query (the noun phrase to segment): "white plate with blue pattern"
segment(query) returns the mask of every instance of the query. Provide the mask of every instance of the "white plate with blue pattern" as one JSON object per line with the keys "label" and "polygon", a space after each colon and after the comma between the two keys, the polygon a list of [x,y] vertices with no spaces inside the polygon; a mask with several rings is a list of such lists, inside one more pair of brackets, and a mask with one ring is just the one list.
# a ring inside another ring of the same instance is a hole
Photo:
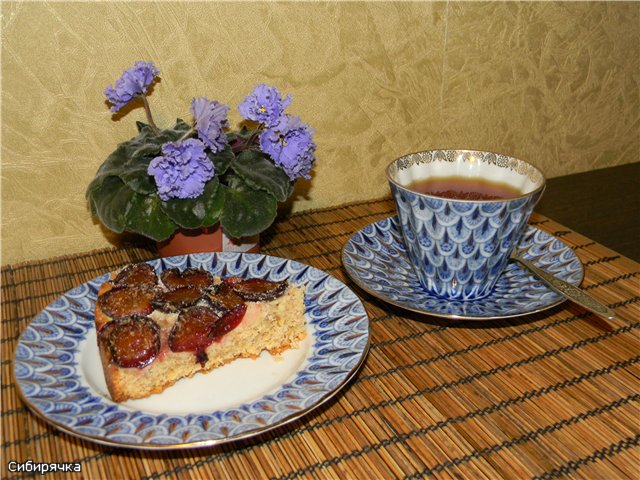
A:
{"label": "white plate with blue pattern", "polygon": [[330,399],[353,377],[365,359],[370,340],[368,316],[359,298],[342,282],[322,271],[295,261],[257,254],[227,253],[207,253],[164,258],[149,262],[159,273],[168,268],[203,268],[220,277],[235,276],[288,282],[306,286],[305,299],[308,336],[299,347],[275,357],[265,353],[257,359],[240,359],[208,373],[181,380],[162,393],[143,399],[116,404],[109,397],[98,353],[93,313],[99,287],[109,276],[105,274],[69,291],[46,307],[30,324],[20,338],[16,351],[14,371],[19,392],[27,405],[34,413],[61,430],[81,438],[102,444],[142,449],[174,449],[210,446],[256,435],[293,421]]}
{"label": "white plate with blue pattern", "polygon": [[[564,297],[552,290],[514,261],[510,261],[490,295],[481,299],[472,301],[461,301],[444,299],[431,294],[422,287],[409,261],[397,217],[393,216],[371,224],[354,234],[346,243],[342,252],[342,261],[347,272],[357,285],[370,294],[390,304],[420,313],[457,320],[485,320],[515,317],[542,311],[565,301]],[[544,270],[576,286],[581,284],[584,274],[584,269],[577,255],[562,241],[543,231],[528,225],[517,247],[518,254]]]}

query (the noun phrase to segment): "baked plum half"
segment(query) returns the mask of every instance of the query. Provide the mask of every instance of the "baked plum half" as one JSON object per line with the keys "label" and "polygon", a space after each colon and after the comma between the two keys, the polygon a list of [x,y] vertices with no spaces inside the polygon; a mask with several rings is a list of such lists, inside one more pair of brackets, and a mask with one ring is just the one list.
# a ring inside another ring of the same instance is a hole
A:
{"label": "baked plum half", "polygon": [[161,273],[161,279],[164,285],[169,289],[173,289],[181,287],[189,286],[201,288],[207,288],[213,285],[214,281],[214,278],[212,274],[202,269],[192,268],[188,268],[182,271],[177,268],[170,268]]}
{"label": "baked plum half", "polygon": [[222,283],[208,290],[205,299],[209,304],[219,315],[223,315],[240,305],[244,305],[244,300],[233,290],[231,286],[225,283]]}
{"label": "baked plum half", "polygon": [[155,271],[151,265],[144,263],[128,265],[119,272],[113,281],[114,284],[120,286],[143,286],[154,287],[158,285],[158,277],[155,272]]}
{"label": "baked plum half", "polygon": [[222,337],[238,326],[242,319],[246,310],[246,305],[241,304],[221,317],[212,307],[202,306],[191,307],[181,312],[169,335],[169,348],[175,352],[193,352],[197,362],[204,366],[208,359],[206,352],[207,347],[215,341],[219,341]]}
{"label": "baked plum half", "polygon": [[271,301],[283,295],[287,289],[288,285],[287,281],[275,282],[263,279],[256,278],[250,279],[234,279],[226,282],[233,290],[237,294],[246,301]]}
{"label": "baked plum half", "polygon": [[184,286],[182,287],[178,287],[171,290],[158,292],[153,299],[152,304],[155,308],[166,313],[177,312],[184,308],[196,305],[204,296],[204,291],[198,287],[190,286]]}
{"label": "baked plum half", "polygon": [[110,321],[99,331],[99,340],[107,349],[110,361],[121,368],[143,368],[150,364],[157,356],[161,347],[160,327],[151,318],[140,316],[130,316]]}
{"label": "baked plum half", "polygon": [[119,286],[113,288],[98,298],[98,305],[103,312],[112,319],[135,315],[145,316],[150,314],[154,308],[152,304],[155,294],[155,290],[144,286]]}

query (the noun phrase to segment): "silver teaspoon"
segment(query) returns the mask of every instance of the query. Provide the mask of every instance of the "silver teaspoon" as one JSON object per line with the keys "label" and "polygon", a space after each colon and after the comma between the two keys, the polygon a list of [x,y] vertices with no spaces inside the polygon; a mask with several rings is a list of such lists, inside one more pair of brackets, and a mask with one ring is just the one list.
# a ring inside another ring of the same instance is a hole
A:
{"label": "silver teaspoon", "polygon": [[581,289],[539,268],[530,262],[512,253],[511,258],[525,267],[532,273],[542,280],[545,284],[558,293],[578,304],[599,316],[609,320],[615,319],[615,312],[598,301]]}

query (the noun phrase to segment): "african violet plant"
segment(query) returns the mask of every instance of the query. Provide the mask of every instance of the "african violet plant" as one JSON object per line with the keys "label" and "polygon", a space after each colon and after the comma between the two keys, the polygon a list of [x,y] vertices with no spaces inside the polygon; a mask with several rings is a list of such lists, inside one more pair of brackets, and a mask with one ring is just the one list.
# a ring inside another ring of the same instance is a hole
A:
{"label": "african violet plant", "polygon": [[291,195],[294,183],[300,178],[309,179],[315,160],[315,148],[310,127],[284,111],[291,102],[290,96],[283,98],[277,88],[259,84],[238,107],[240,115],[255,127],[230,131],[227,117],[229,106],[203,97],[191,101],[192,124],[179,119],[172,128],[160,129],[154,124],[147,97],[148,92],[160,73],[153,63],[139,61],[103,92],[115,113],[134,100],[141,99],[148,123],[137,122],[138,134],[120,145],[102,164],[86,191],[91,210],[107,228],[118,233],[126,231],[138,233],[157,241],[168,239],[177,229],[195,229],[220,223],[227,234],[236,238],[257,234],[271,225],[275,218],[277,203],[284,201]]}

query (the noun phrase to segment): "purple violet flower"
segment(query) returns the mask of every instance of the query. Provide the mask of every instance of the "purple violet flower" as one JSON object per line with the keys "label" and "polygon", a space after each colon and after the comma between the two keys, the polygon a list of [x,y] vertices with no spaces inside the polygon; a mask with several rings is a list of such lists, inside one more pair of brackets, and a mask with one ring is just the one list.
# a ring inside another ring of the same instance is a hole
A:
{"label": "purple violet flower", "polygon": [[260,144],[262,151],[270,155],[276,165],[282,168],[293,182],[298,177],[310,178],[310,172],[315,162],[315,151],[316,145],[312,140],[313,130],[307,125],[302,123],[298,117],[286,115],[278,127],[267,129],[260,136]]}
{"label": "purple violet flower", "polygon": [[115,89],[111,84],[105,88],[104,93],[108,101],[114,105],[111,109],[112,112],[117,112],[126,105],[133,99],[138,96],[146,94],[148,88],[153,82],[155,78],[161,73],[152,62],[137,61],[133,67],[124,71],[120,78],[115,83]]}
{"label": "purple violet flower", "polygon": [[227,143],[227,137],[224,128],[229,126],[227,118],[229,107],[216,101],[211,101],[204,97],[192,99],[191,108],[195,121],[195,126],[199,137],[210,149],[214,154],[224,149]]}
{"label": "purple violet flower", "polygon": [[205,183],[214,177],[215,173],[214,165],[207,156],[204,143],[194,138],[171,143],[167,143],[162,146],[162,155],[155,158],[150,162],[147,173],[155,178],[159,196],[161,200],[166,201],[172,198],[195,198],[202,194]]}
{"label": "purple violet flower", "polygon": [[255,121],[264,124],[267,128],[276,127],[281,120],[285,109],[291,102],[290,94],[283,100],[279,91],[274,87],[267,86],[259,83],[238,107],[240,114],[246,119]]}

